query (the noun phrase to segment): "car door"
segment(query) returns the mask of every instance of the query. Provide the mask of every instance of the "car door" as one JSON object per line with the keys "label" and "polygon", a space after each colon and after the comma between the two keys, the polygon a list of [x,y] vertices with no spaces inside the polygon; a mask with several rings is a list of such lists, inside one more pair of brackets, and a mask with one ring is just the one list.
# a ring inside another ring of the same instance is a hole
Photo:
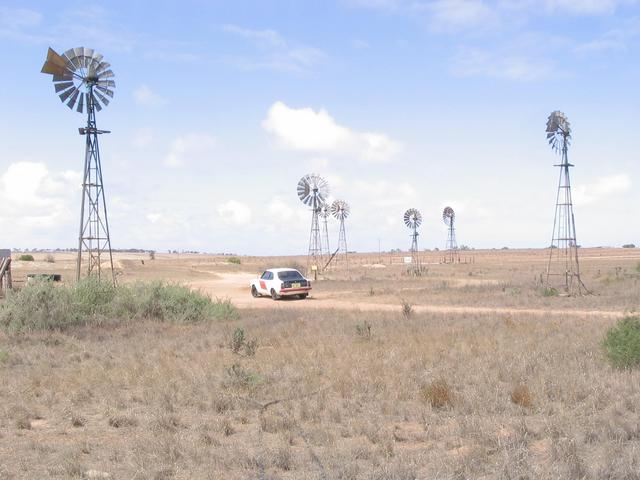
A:
{"label": "car door", "polygon": [[267,283],[267,282],[270,278],[270,275],[272,279],[272,272],[266,271],[265,271],[260,278],[259,283],[259,289],[260,293],[265,294],[269,294],[269,289]]}

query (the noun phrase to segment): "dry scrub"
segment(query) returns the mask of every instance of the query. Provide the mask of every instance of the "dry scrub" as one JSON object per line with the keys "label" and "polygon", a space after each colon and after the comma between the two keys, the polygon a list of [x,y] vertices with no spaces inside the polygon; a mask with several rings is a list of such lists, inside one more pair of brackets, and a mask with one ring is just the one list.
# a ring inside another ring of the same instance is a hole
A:
{"label": "dry scrub", "polygon": [[[640,442],[640,371],[611,368],[603,353],[601,342],[612,321],[565,318],[412,315],[405,318],[399,307],[395,313],[312,311],[244,311],[239,319],[200,324],[159,323],[148,320],[117,325],[74,327],[63,333],[49,332],[0,335],[0,351],[6,352],[0,366],[0,478],[100,478],[104,472],[114,478],[185,479],[454,479],[477,478],[638,479]],[[252,355],[234,353],[234,332],[243,329],[243,341],[256,340]]]}

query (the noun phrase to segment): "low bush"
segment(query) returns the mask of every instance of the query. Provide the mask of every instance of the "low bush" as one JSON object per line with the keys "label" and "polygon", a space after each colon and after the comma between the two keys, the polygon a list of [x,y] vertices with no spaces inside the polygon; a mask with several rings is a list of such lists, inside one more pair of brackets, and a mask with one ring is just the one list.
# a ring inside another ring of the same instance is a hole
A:
{"label": "low bush", "polygon": [[531,392],[527,386],[523,384],[519,384],[511,391],[510,398],[513,403],[525,408],[531,408],[533,405],[533,396]]}
{"label": "low bush", "polygon": [[23,254],[18,257],[19,262],[20,261],[34,261],[34,259],[33,255],[29,254]]}
{"label": "low bush", "polygon": [[422,399],[427,403],[428,403],[434,408],[439,409],[449,407],[453,405],[454,395],[453,391],[446,381],[443,379],[436,379],[429,384],[422,387],[421,392]]}
{"label": "low bush", "polygon": [[47,254],[45,257],[45,262],[50,263],[55,263],[55,257],[51,254]]}
{"label": "low bush", "polygon": [[244,354],[246,356],[254,356],[257,348],[257,341],[254,339],[249,340],[245,333],[244,329],[238,327],[235,330],[230,341],[230,347],[233,353],[240,355]]}
{"label": "low bush", "polygon": [[614,366],[618,368],[630,368],[640,366],[640,316],[635,316],[631,317],[626,317],[621,320],[613,327],[607,331],[603,344],[607,357]]}
{"label": "low bush", "polygon": [[405,299],[401,299],[401,310],[404,317],[407,318],[411,317],[413,313],[413,305]]}
{"label": "low bush", "polygon": [[60,286],[48,281],[41,281],[28,284],[22,289],[10,292],[5,301],[0,307],[0,328],[8,331],[61,330],[78,325],[113,323],[135,319],[149,319],[179,323],[194,323],[217,319],[233,319],[238,317],[238,312],[229,300],[212,299],[181,285],[158,282],[147,283],[143,282],[115,286],[109,282],[100,281],[93,278],[88,278],[69,286]]}
{"label": "low bush", "polygon": [[227,261],[228,263],[240,265],[241,263],[241,259],[237,257],[231,257],[227,259]]}

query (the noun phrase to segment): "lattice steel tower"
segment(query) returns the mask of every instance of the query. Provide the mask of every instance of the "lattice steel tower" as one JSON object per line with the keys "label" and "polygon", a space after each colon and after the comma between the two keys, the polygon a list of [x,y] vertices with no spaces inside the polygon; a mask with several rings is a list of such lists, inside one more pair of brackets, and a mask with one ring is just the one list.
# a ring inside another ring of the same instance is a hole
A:
{"label": "lattice steel tower", "polygon": [[319,215],[322,219],[322,225],[321,240],[323,243],[323,253],[328,260],[331,256],[328,228],[328,218],[331,214],[330,207],[327,203],[323,203],[320,209]]}
{"label": "lattice steel tower", "polygon": [[410,272],[415,275],[420,275],[422,271],[417,239],[419,235],[417,229],[420,225],[422,221],[421,213],[415,208],[411,208],[406,211],[404,215],[404,224],[412,230],[412,241],[410,249],[411,257],[411,265]]}
{"label": "lattice steel tower", "polygon": [[331,206],[332,215],[339,220],[340,224],[338,242],[337,256],[335,258],[338,262],[341,256],[348,270],[348,253],[346,237],[345,220],[349,215],[350,209],[349,205],[344,200],[335,200]]}
{"label": "lattice steel tower", "polygon": [[115,281],[104,186],[98,139],[98,135],[111,132],[97,129],[96,120],[96,111],[109,104],[109,98],[113,98],[113,91],[115,87],[114,76],[109,63],[105,62],[102,55],[89,48],[80,47],[71,49],[60,55],[50,48],[41,72],[52,75],[55,90],[64,104],[80,113],[87,112],[87,126],[79,129],[79,134],[85,135],[86,141],[83,175],[81,211],[76,270],[76,279],[80,280],[83,260],[83,250],[86,254],[87,274],[102,277],[102,258],[104,254],[109,254],[110,280]]}
{"label": "lattice steel tower", "polygon": [[448,228],[446,247],[446,252],[444,260],[445,263],[452,263],[459,262],[459,251],[456,238],[455,229],[455,212],[451,207],[447,206],[443,211],[442,217],[445,224]]}
{"label": "lattice steel tower", "polygon": [[319,219],[322,204],[324,204],[329,193],[329,186],[327,181],[323,178],[316,174],[309,174],[301,178],[297,186],[297,193],[300,200],[306,205],[310,206],[312,216],[307,261],[307,270],[313,270],[320,271],[323,266],[323,258]]}
{"label": "lattice steel tower", "polygon": [[559,111],[554,111],[548,118],[546,131],[549,145],[562,156],[561,164],[554,165],[560,169],[553,229],[546,280],[546,288],[558,288],[568,295],[581,295],[589,292],[581,280],[578,256],[578,246],[576,238],[575,218],[573,210],[569,169],[574,166],[568,162],[568,149],[572,139],[570,124],[565,114]]}

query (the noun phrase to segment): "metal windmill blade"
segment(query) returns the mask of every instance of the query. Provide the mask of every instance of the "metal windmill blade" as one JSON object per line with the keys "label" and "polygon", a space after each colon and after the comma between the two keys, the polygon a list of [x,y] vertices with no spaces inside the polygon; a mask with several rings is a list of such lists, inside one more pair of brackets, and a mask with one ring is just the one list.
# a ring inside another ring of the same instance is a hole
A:
{"label": "metal windmill blade", "polygon": [[455,214],[454,210],[450,207],[447,206],[443,211],[442,217],[444,222],[447,226],[451,226],[453,223],[455,219]]}
{"label": "metal windmill blade", "polygon": [[567,117],[563,112],[555,111],[549,115],[546,130],[548,143],[556,152],[562,152],[565,146],[569,147],[571,138],[571,128]]}
{"label": "metal windmill blade", "polygon": [[404,217],[404,221],[407,227],[412,228],[416,228],[421,225],[422,219],[422,215],[418,210],[414,208],[410,208],[405,212]]}
{"label": "metal windmill blade", "polygon": [[320,206],[319,211],[320,218],[321,217],[326,219],[327,218],[328,218],[331,212],[330,211],[330,207],[328,204],[324,203]]}
{"label": "metal windmill blade", "polygon": [[349,206],[346,201],[340,200],[335,200],[331,206],[331,213],[336,219],[343,220],[347,218],[350,212]]}
{"label": "metal windmill blade", "polygon": [[54,89],[63,103],[80,113],[88,112],[93,107],[99,111],[110,102],[105,96],[113,98],[115,83],[112,79],[114,75],[113,71],[109,69],[109,64],[102,61],[103,56],[90,48],[82,47],[77,47],[67,50],[62,56],[50,48],[41,72],[53,75]]}
{"label": "metal windmill blade", "polygon": [[324,203],[329,194],[329,186],[327,180],[316,174],[308,174],[301,178],[297,186],[297,193],[300,200],[306,205],[312,206],[313,204],[318,205]]}

